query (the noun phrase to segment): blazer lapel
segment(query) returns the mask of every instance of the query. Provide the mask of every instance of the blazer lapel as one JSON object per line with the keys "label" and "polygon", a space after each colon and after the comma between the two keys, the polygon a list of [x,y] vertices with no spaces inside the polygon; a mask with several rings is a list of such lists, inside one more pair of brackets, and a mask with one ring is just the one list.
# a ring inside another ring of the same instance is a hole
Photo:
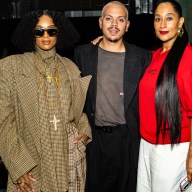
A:
{"label": "blazer lapel", "polygon": [[139,64],[138,65],[137,57],[136,57],[134,52],[129,45],[126,45],[126,53],[125,57],[124,72],[124,105],[125,111],[127,110],[129,105],[131,101],[133,96],[134,96],[136,90],[137,90],[140,79],[141,71],[142,70]]}
{"label": "blazer lapel", "polygon": [[39,124],[38,105],[38,100],[37,91],[38,89],[36,77],[34,72],[33,63],[29,62],[30,60],[26,58],[26,61],[22,61],[26,64],[23,65],[23,73],[17,77],[16,78],[16,82],[18,90],[18,95],[21,105],[23,112],[24,113],[27,125],[30,129],[31,135],[32,136],[38,152],[40,152],[40,129]]}
{"label": "blazer lapel", "polygon": [[79,119],[83,110],[87,93],[88,87],[91,79],[91,75],[85,76],[86,77],[76,78],[73,77],[77,77],[80,73],[79,71],[75,70],[74,69],[74,68],[70,66],[72,65],[68,65],[67,60],[65,60],[65,58],[60,57],[62,56],[57,55],[60,60],[64,66],[70,80],[72,92],[72,102],[73,108],[75,115],[77,121],[79,121]]}
{"label": "blazer lapel", "polygon": [[92,70],[87,73],[92,75],[91,83],[90,84],[90,89],[89,87],[88,92],[90,93],[92,100],[93,108],[95,111],[96,103],[96,91],[97,85],[96,87],[97,83],[97,74],[98,58],[98,43],[95,47],[94,45],[91,55],[92,55],[90,58],[90,68],[88,69]]}

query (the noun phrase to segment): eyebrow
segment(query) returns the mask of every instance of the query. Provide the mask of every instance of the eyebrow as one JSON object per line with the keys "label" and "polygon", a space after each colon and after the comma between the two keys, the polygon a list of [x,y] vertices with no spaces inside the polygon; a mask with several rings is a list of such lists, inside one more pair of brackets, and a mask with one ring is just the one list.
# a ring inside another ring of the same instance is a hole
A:
{"label": "eyebrow", "polygon": [[50,25],[46,27],[45,27],[41,25],[37,25],[36,28],[50,28],[57,27],[54,25]]}
{"label": "eyebrow", "polygon": [[[110,17],[114,17],[112,15],[108,14],[104,15],[103,17],[109,16]],[[126,20],[126,16],[119,16],[116,18],[125,18]]]}
{"label": "eyebrow", "polygon": [[[167,13],[166,16],[169,15],[175,16],[175,14],[171,13]],[[161,14],[158,14],[158,13],[153,16],[161,16]]]}

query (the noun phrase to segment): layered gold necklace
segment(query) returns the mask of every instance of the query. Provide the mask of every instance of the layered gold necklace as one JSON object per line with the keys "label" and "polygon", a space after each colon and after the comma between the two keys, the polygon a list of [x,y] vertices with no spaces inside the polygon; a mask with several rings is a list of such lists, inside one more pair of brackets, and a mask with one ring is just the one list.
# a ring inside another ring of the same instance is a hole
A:
{"label": "layered gold necklace", "polygon": [[[56,116],[56,111],[60,106],[60,77],[58,71],[58,62],[56,62],[56,57],[54,57],[52,62],[50,63],[49,64],[42,60],[40,56],[35,54],[35,67],[37,78],[39,82],[39,87],[42,91],[43,90],[45,100],[48,105],[48,108],[52,111],[53,115],[53,118],[48,122],[52,124],[53,124],[55,132],[56,130],[57,132],[57,123],[61,122]],[[50,83],[55,83],[58,97],[57,102],[55,106],[50,102],[48,92],[48,84],[52,84]],[[54,66],[53,64],[55,70],[52,76],[51,71],[52,70],[47,70],[49,65],[50,67],[53,61],[54,64]],[[37,63],[39,60],[43,63],[39,65],[39,66],[38,68]],[[44,78],[42,77],[45,76],[46,80],[46,82]],[[40,66],[41,66],[43,67],[40,68]]]}

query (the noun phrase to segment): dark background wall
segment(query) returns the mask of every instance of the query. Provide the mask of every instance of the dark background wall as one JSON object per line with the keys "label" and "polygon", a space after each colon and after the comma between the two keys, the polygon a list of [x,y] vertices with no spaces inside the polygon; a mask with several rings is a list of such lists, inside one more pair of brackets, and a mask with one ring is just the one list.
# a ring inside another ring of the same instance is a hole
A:
{"label": "dark background wall", "polygon": [[[147,49],[151,49],[155,42],[155,37],[153,27],[153,18],[151,14],[141,14],[139,15],[130,15],[130,20],[131,24],[128,32],[125,34],[124,39],[129,42],[135,44],[139,46]],[[92,40],[98,36],[101,35],[101,32],[98,25],[98,21],[99,17],[70,17],[71,22],[72,22],[79,32],[81,37],[79,42],[77,43],[80,44],[88,43]],[[0,57],[1,57],[6,54],[7,55],[13,54],[17,53],[18,50],[15,49],[11,43],[11,36],[18,23],[20,22],[20,19],[2,19],[1,18],[0,23],[1,28],[0,33],[1,40],[0,45]],[[71,57],[72,53],[73,55],[73,50],[69,50],[64,53],[60,53],[63,55]]]}
{"label": "dark background wall", "polygon": [[[15,50],[10,41],[11,34],[24,14],[32,10],[41,9],[54,9],[62,11],[68,16],[78,30],[80,34],[81,38],[79,44],[87,43],[89,42],[101,34],[98,25],[98,18],[100,14],[102,7],[111,0],[0,0],[0,24],[1,28],[0,33],[1,40],[0,47],[0,57],[2,58],[3,56],[17,53],[17,50]],[[158,0],[118,0],[126,6],[129,10],[131,25],[129,31],[125,35],[125,40],[145,48],[150,49],[154,43],[155,38],[153,32],[153,20],[152,15],[154,3]],[[69,50],[61,54],[71,57],[73,50]]]}
{"label": "dark background wall", "polygon": [[[112,0],[55,0],[54,2],[51,0],[39,0],[38,3],[38,7],[41,8],[46,9],[44,8],[52,9],[53,5],[54,7],[54,9],[65,10],[99,10],[107,3],[111,1]],[[131,11],[135,9],[136,0],[119,0],[126,6],[127,6],[131,7]],[[150,0],[152,1],[154,0]]]}

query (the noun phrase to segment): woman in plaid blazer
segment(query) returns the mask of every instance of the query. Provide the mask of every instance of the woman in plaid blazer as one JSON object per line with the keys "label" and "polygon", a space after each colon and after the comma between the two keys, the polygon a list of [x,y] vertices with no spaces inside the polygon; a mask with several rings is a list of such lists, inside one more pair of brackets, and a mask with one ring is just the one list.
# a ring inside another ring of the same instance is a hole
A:
{"label": "woman in plaid blazer", "polygon": [[85,173],[85,144],[91,140],[91,132],[86,115],[82,112],[89,83],[91,76],[80,78],[80,72],[74,63],[70,60],[57,54],[56,50],[63,50],[74,44],[77,40],[78,35],[69,21],[59,12],[45,10],[31,12],[24,17],[13,35],[13,43],[25,53],[7,57],[0,61],[0,155],[9,173],[8,180],[8,191],[12,192],[19,191],[26,192],[30,191],[37,192],[76,192],[84,191]]}

